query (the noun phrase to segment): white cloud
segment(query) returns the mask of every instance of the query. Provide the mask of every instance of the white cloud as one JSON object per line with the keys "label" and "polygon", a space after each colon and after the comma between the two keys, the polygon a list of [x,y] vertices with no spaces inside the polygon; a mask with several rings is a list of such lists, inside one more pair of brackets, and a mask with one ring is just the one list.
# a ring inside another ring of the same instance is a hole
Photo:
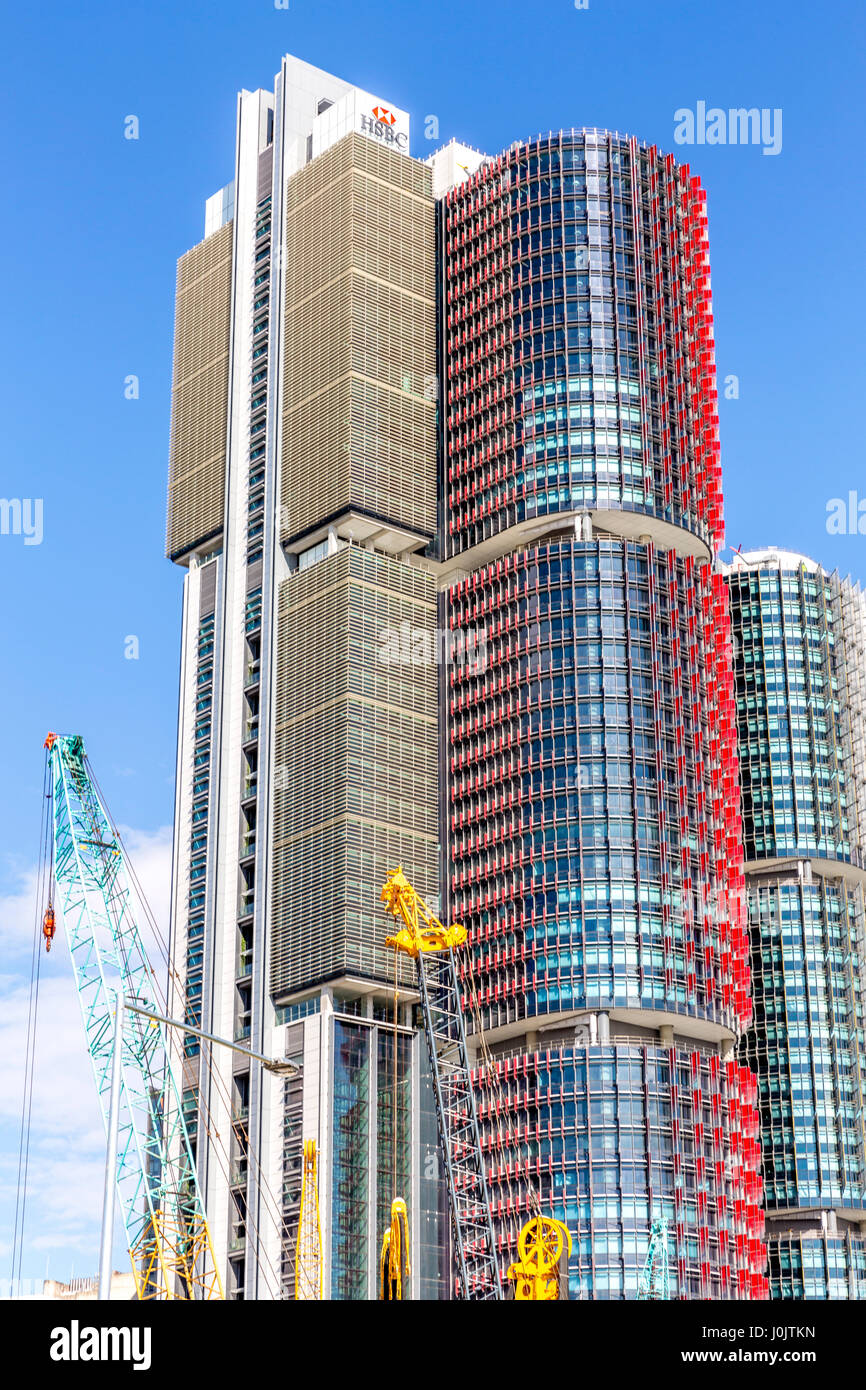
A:
{"label": "white cloud", "polygon": [[170,888],[172,832],[170,827],[163,827],[153,832],[141,831],[121,826],[119,831],[133,868],[141,884],[144,895],[164,939],[167,943],[170,912]]}
{"label": "white cloud", "polygon": [[[168,940],[172,832],[169,826],[151,832],[121,826],[118,831],[164,941]],[[7,871],[12,885],[0,894],[0,950],[4,964],[7,968],[13,960],[20,963],[29,958],[32,948],[37,906],[38,872],[35,866],[24,867],[8,862]],[[140,924],[148,951],[159,951],[144,918]],[[155,957],[151,963],[157,965]]]}
{"label": "white cloud", "polygon": [[4,964],[7,968],[11,962],[30,955],[33,938],[37,891],[37,873],[35,868],[20,869],[10,864],[8,870],[13,883],[8,890],[0,895],[0,950]]}

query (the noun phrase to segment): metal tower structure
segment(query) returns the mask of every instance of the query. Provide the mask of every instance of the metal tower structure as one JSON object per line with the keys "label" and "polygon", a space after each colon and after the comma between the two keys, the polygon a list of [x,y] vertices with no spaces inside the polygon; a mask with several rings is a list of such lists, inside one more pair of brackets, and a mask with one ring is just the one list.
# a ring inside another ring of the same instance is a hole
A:
{"label": "metal tower structure", "polygon": [[389,911],[405,925],[386,943],[416,959],[423,1017],[430,1058],[438,1129],[444,1164],[452,1229],[458,1298],[475,1301],[502,1299],[503,1293],[480,1143],[479,1129],[464,1027],[460,988],[453,948],[466,942],[466,930],[458,924],[446,929],[397,867],[382,888],[381,898]]}
{"label": "metal tower structure", "polygon": [[663,1218],[652,1221],[650,1240],[646,1259],[638,1287],[638,1301],[670,1300],[667,1220]]}
{"label": "metal tower structure", "polygon": [[318,1194],[317,1161],[317,1149],[315,1140],[305,1140],[303,1148],[303,1172],[301,1202],[296,1254],[295,1279],[295,1299],[299,1301],[322,1300],[322,1288],[321,1230]]}
{"label": "metal tower structure", "polygon": [[[124,1028],[117,1137],[116,1182],[139,1299],[221,1299],[223,1293],[163,1026],[130,1011]],[[103,1117],[108,1130],[112,1064],[114,1000],[117,994],[157,1013],[152,973],[136,919],[124,849],[94,783],[81,736],[61,737],[47,735],[53,819],[53,868],[58,902],[62,910],[87,1041]]]}

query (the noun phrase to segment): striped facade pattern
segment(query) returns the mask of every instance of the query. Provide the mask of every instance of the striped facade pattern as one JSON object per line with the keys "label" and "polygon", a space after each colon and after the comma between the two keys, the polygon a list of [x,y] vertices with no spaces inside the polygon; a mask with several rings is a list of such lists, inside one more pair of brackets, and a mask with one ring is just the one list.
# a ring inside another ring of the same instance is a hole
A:
{"label": "striped facade pattern", "polygon": [[839,627],[843,656],[841,664],[839,689],[841,741],[848,794],[849,822],[858,829],[850,834],[852,863],[866,869],[866,595],[861,585],[847,580],[838,584]]}
{"label": "striped facade pattern", "polygon": [[774,1296],[782,1299],[859,1300],[866,1298],[866,1241],[850,1233],[831,1235],[825,1234],[803,1237],[792,1231],[774,1242],[771,1252],[774,1269]]}
{"label": "striped facade pattern", "polygon": [[[669,1222],[672,1297],[679,1299],[761,1298],[765,1295],[761,1160],[755,1078],[734,1060],[725,1061],[707,1047],[663,1048],[618,1038],[611,1047],[586,1047],[555,1040],[534,1054],[513,1055],[495,1062],[501,1104],[482,1089],[478,1105],[501,1255],[507,1259],[522,1224],[534,1213],[532,1193],[541,1193],[543,1208],[568,1225],[574,1239],[569,1268],[570,1299],[635,1299],[646,1250],[647,1228],[654,1214],[663,1214]],[[513,1138],[519,1141],[523,1156],[514,1159]]]}
{"label": "striped facade pattern", "polygon": [[286,541],[352,507],[429,535],[435,527],[435,291],[434,208],[430,170],[359,135],[349,135],[289,179],[286,196],[287,245],[282,428],[282,533]]}
{"label": "striped facade pattern", "polygon": [[178,263],[166,552],[174,561],[223,529],[231,301],[233,223],[229,222],[179,259]]}
{"label": "striped facade pattern", "polygon": [[[731,608],[740,659],[738,681],[738,742],[743,792],[743,813],[746,862],[798,855],[851,862],[852,852],[850,806],[839,703],[840,679],[843,689],[848,678],[843,646],[838,580],[826,574],[771,569],[732,572],[730,576]],[[858,781],[863,772],[852,767]]]}
{"label": "striped facade pattern", "polygon": [[866,1153],[863,1128],[857,1118],[866,1084],[866,1060],[862,1040],[862,970],[858,938],[863,926],[861,892],[840,878],[804,877],[793,863],[787,873],[776,872],[765,881],[755,874],[750,884],[749,903],[752,932],[756,1025],[744,1038],[744,1058],[760,1078],[764,1128],[764,1165],[767,1210],[844,1206],[866,1210]]}
{"label": "striped facade pattern", "polygon": [[786,1299],[866,1298],[866,1139],[862,1103],[866,1087],[866,1052],[863,1033],[863,992],[866,981],[863,851],[863,606],[860,591],[801,557],[759,557],[737,561],[727,575],[737,652],[736,685],[755,1019],[741,1043],[741,1058],[758,1076],[771,1297]]}
{"label": "striped facade pattern", "polygon": [[632,140],[567,133],[509,149],[447,196],[448,455],[449,548],[454,555],[508,527],[541,516],[576,510],[637,512],[677,525],[716,550],[724,543],[705,191],[687,168]]}
{"label": "striped facade pattern", "polygon": [[[403,628],[432,637],[436,623],[435,588],[431,575],[352,545],[285,579],[280,589],[273,845],[274,898],[271,990],[276,997],[347,972],[386,981],[393,978],[393,953],[384,946],[385,932],[379,893],[388,871],[400,863],[425,898],[438,892],[437,666],[432,663],[393,659],[394,636]],[[401,973],[407,983],[414,981],[414,964],[408,960]]]}
{"label": "striped facade pattern", "polygon": [[[600,131],[562,133],[511,147],[451,192],[445,203],[445,325],[448,359],[446,434],[447,553],[471,570],[447,589],[448,623],[457,635],[481,626],[486,634],[486,669],[448,673],[450,914],[467,925],[482,1020],[517,1067],[532,1073],[546,1065],[544,1039],[572,1041],[567,1099],[548,1104],[539,1086],[536,1117],[502,1135],[496,1114],[481,1115],[502,1248],[513,1254],[517,1225],[499,1201],[529,1139],[541,1202],[567,1220],[576,1242],[568,1273],[575,1298],[633,1297],[652,1219],[670,1220],[677,1298],[767,1297],[754,1078],[730,1056],[734,1038],[751,1016],[730,621],[724,580],[710,565],[724,538],[705,194],[688,169],[650,147]],[[610,1067],[611,1131],[600,1135],[598,1183],[585,1149],[592,1140],[577,1106],[599,1068]],[[650,1073],[660,1132],[643,1138]],[[735,1159],[748,1112],[747,1158]]]}
{"label": "striped facade pattern", "polygon": [[736,1033],[750,1018],[732,698],[724,683],[724,651],[716,647],[727,631],[724,585],[691,559],[616,540],[552,543],[511,554],[451,587],[450,621],[457,631],[483,626],[488,668],[479,674],[456,667],[449,672],[451,724],[451,909],[478,945],[483,1019],[488,1028],[563,1010],[616,1006],[674,1013],[710,1020]]}

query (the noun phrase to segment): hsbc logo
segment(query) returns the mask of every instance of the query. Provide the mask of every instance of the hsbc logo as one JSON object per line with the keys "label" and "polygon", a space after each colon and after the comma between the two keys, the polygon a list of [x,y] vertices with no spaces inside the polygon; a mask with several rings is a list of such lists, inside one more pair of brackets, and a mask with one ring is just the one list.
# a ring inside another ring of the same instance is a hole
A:
{"label": "hsbc logo", "polygon": [[403,151],[408,151],[408,136],[406,132],[394,130],[397,123],[397,117],[393,111],[381,105],[373,106],[370,114],[362,113],[360,120],[360,132]]}

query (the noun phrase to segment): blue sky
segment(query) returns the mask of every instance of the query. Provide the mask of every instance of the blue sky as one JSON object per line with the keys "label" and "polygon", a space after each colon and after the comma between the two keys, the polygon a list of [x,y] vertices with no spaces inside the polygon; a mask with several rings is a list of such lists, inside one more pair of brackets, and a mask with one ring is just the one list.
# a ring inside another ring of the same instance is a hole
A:
{"label": "blue sky", "polygon": [[[864,180],[862,174],[864,53],[862,7],[853,0],[823,6],[748,0],[710,6],[698,0],[591,0],[583,11],[570,0],[366,4],[296,0],[277,10],[272,0],[132,5],[50,2],[7,10],[4,26],[8,59],[1,96],[7,205],[0,233],[6,278],[0,380],[5,420],[1,496],[43,499],[43,540],[28,547],[20,535],[0,535],[3,642],[0,921],[4,1078],[0,1084],[0,1279],[7,1276],[11,1171],[20,1101],[20,1003],[29,976],[30,876],[38,851],[43,738],[47,729],[82,733],[116,820],[129,827],[154,899],[164,904],[173,791],[181,576],[163,557],[175,259],[203,236],[203,200],[232,177],[236,91],[271,84],[282,54],[290,51],[411,111],[414,155],[425,156],[424,117],[437,115],[441,140],[455,136],[490,153],[542,130],[594,124],[628,132],[688,159],[707,187],[719,377],[737,376],[740,398],[719,402],[728,539],[734,545],[782,544],[866,580],[866,536],[827,534],[827,502],[853,491],[866,503],[863,447],[850,433],[850,409],[862,392]],[[83,1273],[95,1270],[100,1176],[99,1119],[72,1012],[72,987],[62,945],[47,964],[37,1083],[42,1192],[34,1192],[25,1275]],[[766,157],[758,146],[676,146],[674,112],[701,101],[712,107],[782,108],[782,152]],[[140,140],[123,139],[124,117],[139,117]],[[123,398],[128,374],[140,379],[140,399]],[[138,637],[139,660],[124,659],[124,642]]]}

